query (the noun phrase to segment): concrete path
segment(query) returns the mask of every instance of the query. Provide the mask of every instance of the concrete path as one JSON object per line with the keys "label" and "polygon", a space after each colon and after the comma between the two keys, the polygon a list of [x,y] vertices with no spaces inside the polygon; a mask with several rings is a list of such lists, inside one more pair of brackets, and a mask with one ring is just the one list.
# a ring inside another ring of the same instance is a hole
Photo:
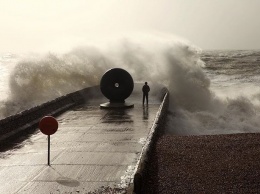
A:
{"label": "concrete path", "polygon": [[103,186],[115,186],[113,185],[127,186],[130,180],[133,176],[134,169],[139,158],[142,147],[146,140],[147,135],[152,125],[160,104],[160,102],[152,99],[148,108],[142,106],[138,97],[133,100],[135,104],[134,108],[125,110],[105,110],[99,108],[99,102],[95,102],[83,105],[65,113],[57,118],[59,123],[59,128],[57,132],[51,136],[51,166],[47,166],[47,136],[43,135],[39,130],[33,134],[27,137],[22,137],[23,141],[18,141],[10,146],[7,150],[1,152],[0,165],[0,193],[26,193],[31,194],[35,193],[39,194],[44,193],[86,193],[97,189]]}

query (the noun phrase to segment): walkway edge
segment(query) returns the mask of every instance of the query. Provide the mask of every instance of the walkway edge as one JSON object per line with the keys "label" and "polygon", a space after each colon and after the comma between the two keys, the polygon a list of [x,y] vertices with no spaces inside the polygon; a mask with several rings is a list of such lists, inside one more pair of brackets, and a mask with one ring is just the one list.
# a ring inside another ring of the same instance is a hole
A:
{"label": "walkway edge", "polygon": [[160,133],[162,133],[162,127],[163,127],[166,116],[169,103],[169,92],[167,91],[164,96],[163,100],[156,115],[156,117],[153,124],[147,137],[146,142],[142,150],[141,154],[137,163],[136,169],[133,180],[134,188],[133,193],[137,194],[141,194],[143,185],[144,185],[144,181],[143,181],[147,172],[147,165],[151,156],[154,147]]}

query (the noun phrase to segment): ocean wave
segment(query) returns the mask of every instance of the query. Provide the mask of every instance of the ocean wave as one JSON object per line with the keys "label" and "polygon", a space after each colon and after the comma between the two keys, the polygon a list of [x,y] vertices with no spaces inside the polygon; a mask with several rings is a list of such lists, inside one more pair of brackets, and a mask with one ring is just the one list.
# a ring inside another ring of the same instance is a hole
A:
{"label": "ocean wave", "polygon": [[[234,79],[239,79],[245,65],[244,64],[236,65],[232,64],[226,60],[233,56],[232,52],[226,53],[223,51],[217,54],[212,53],[208,58],[214,60],[214,56],[222,57],[220,62],[216,64],[211,61],[207,63],[203,62],[203,52],[201,57],[201,50],[193,45],[171,37],[145,36],[147,38],[127,38],[121,39],[113,44],[109,43],[109,48],[97,46],[87,46],[74,49],[67,53],[61,55],[53,54],[49,54],[42,58],[32,57],[18,62],[11,74],[9,82],[10,84],[10,95],[0,109],[3,117],[20,111],[67,93],[86,87],[99,84],[99,81],[104,72],[110,68],[119,67],[126,69],[133,77],[134,81],[144,81],[160,83],[166,85],[170,92],[170,103],[167,127],[167,133],[182,135],[197,134],[195,135],[210,134],[255,132],[260,130],[259,106],[255,103],[260,101],[259,96],[255,92],[253,96],[235,96],[231,98],[219,98],[211,87],[212,84],[209,76],[215,76],[217,82],[217,75],[231,76],[223,72],[234,71]],[[231,89],[235,94],[238,91],[232,90],[233,84]],[[206,71],[215,73],[205,73]],[[249,71],[245,68],[244,72]],[[240,72],[238,70],[242,68]]]}

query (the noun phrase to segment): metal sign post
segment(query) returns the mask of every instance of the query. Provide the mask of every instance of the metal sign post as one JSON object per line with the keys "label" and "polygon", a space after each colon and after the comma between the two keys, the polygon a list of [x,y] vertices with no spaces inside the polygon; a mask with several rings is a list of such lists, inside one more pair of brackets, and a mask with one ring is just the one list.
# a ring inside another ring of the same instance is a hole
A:
{"label": "metal sign post", "polygon": [[58,127],[58,123],[56,119],[54,117],[50,116],[46,116],[42,118],[39,124],[39,127],[42,133],[46,135],[48,135],[48,160],[47,162],[50,167],[50,135],[54,134],[57,131]]}
{"label": "metal sign post", "polygon": [[50,167],[50,135],[48,135],[48,164]]}

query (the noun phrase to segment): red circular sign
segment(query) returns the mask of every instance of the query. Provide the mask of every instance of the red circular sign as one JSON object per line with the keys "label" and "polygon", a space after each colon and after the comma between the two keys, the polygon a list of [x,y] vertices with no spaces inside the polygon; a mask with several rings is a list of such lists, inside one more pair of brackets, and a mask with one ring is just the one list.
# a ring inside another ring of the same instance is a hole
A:
{"label": "red circular sign", "polygon": [[58,127],[58,123],[56,119],[54,117],[50,116],[46,116],[42,118],[39,124],[39,127],[42,133],[46,135],[51,135],[55,133],[57,131]]}

